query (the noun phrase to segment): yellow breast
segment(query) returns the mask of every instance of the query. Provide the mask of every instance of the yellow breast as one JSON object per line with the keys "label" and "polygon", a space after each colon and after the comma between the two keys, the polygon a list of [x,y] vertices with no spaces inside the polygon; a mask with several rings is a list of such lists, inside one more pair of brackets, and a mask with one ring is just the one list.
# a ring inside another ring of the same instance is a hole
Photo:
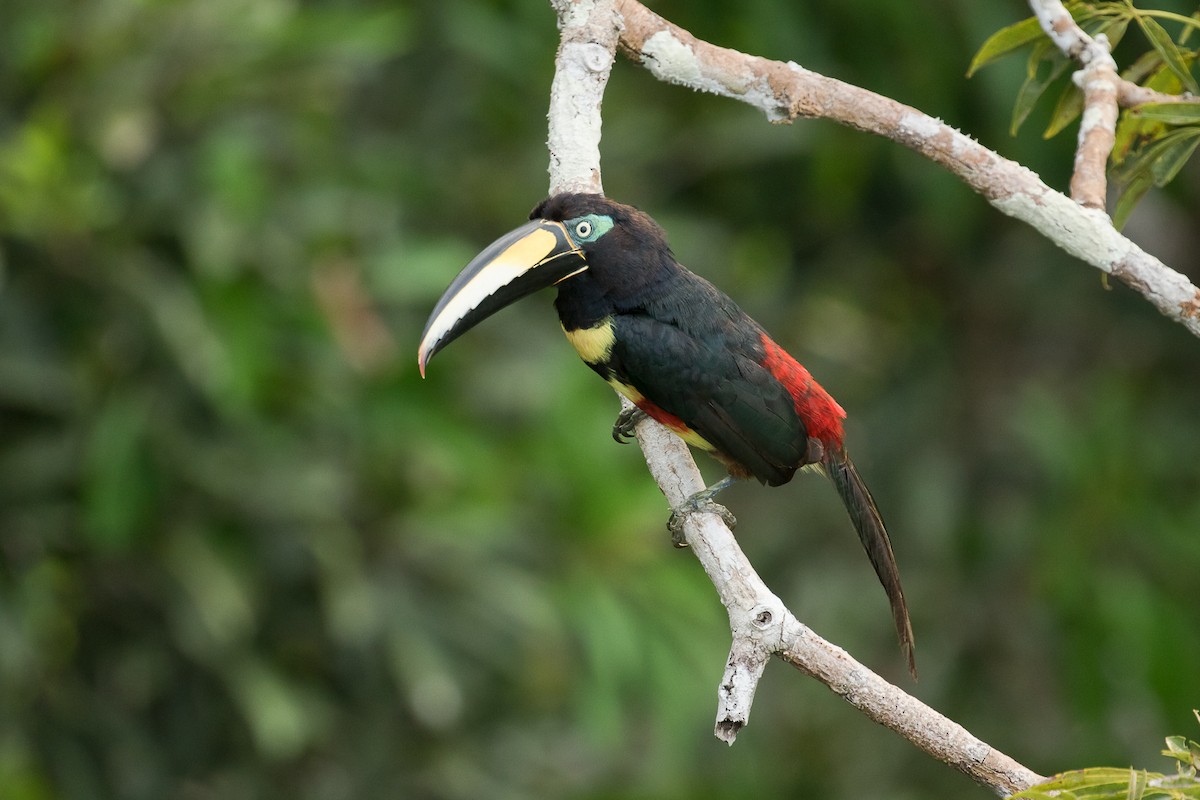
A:
{"label": "yellow breast", "polygon": [[564,330],[565,335],[583,360],[589,364],[599,364],[608,360],[611,354],[615,340],[615,332],[611,316],[607,317],[591,328],[583,328],[572,330]]}

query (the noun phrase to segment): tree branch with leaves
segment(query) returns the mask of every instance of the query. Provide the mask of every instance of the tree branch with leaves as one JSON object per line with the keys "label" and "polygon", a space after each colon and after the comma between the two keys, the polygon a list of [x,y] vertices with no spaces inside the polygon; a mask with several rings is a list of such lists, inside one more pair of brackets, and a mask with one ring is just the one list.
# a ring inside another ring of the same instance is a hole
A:
{"label": "tree branch with leaves", "polygon": [[[1114,225],[1120,229],[1137,203],[1151,187],[1161,187],[1172,181],[1200,144],[1200,105],[1195,96],[1200,90],[1190,70],[1197,53],[1185,46],[1200,27],[1200,10],[1187,17],[1167,11],[1137,8],[1130,2],[1115,0],[1089,3],[1054,0],[1028,0],[1034,16],[998,31],[981,46],[968,71],[968,75],[1004,56],[1027,50],[1027,76],[1014,105],[1012,131],[1015,135],[1039,100],[1053,89],[1059,93],[1045,136],[1052,137],[1081,117],[1071,196],[1086,208],[1106,209],[1108,161],[1111,157],[1114,175],[1121,187],[1113,214]],[[1111,51],[1123,40],[1131,22],[1137,25],[1149,47],[1119,74]],[[1158,20],[1180,27],[1174,39]],[[1077,72],[1067,75],[1072,65],[1080,67]]]}

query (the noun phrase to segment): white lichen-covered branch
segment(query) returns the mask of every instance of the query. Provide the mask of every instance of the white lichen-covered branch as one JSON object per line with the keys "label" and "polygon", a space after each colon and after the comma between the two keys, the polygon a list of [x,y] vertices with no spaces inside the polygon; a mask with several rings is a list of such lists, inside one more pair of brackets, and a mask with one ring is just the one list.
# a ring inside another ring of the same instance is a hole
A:
{"label": "white lichen-covered branch", "polygon": [[552,0],[551,4],[559,15],[560,43],[556,60],[556,72],[552,83],[547,145],[550,155],[551,194],[567,192],[603,193],[600,169],[600,112],[603,96],[614,60],[620,28],[619,18],[614,15],[611,3],[582,3],[569,0]]}
{"label": "white lichen-covered branch", "polygon": [[[683,536],[713,582],[729,615],[733,643],[718,693],[717,736],[730,743],[747,722],[760,676],[773,654],[815,678],[875,721],[897,732],[922,749],[1004,796],[1039,782],[1041,777],[968,733],[965,729],[886,681],[799,622],[761,580],[723,521],[714,514],[694,513],[686,515]],[[640,55],[648,37],[637,38],[640,29],[624,28],[613,6],[620,8],[627,26],[631,10],[646,9],[618,0],[552,0],[559,17],[562,44],[558,53],[549,114],[551,191],[601,191],[599,149],[602,99],[619,33],[625,50]],[[646,58],[657,62],[664,75],[686,84],[672,69],[691,69],[691,85],[763,104],[775,120],[794,118],[798,104],[750,70],[741,82],[727,75],[707,78],[691,47],[667,32],[650,44]],[[652,475],[673,507],[703,487],[703,480],[684,442],[647,418],[635,429]],[[936,137],[942,132],[918,115],[910,121],[914,137]],[[780,64],[789,75],[799,68]]]}
{"label": "white lichen-covered branch", "polygon": [[1078,26],[1063,4],[1058,0],[1029,0],[1029,4],[1043,30],[1059,50],[1069,57],[1084,65],[1097,61],[1113,62],[1107,44],[1091,37]]}
{"label": "white lichen-covered branch", "polygon": [[1072,199],[1086,207],[1104,211],[1107,197],[1107,161],[1114,145],[1118,115],[1120,78],[1106,36],[1090,37],[1075,21],[1059,0],[1030,0],[1030,5],[1044,32],[1063,53],[1081,64],[1081,69],[1072,77],[1083,93],[1084,100],[1073,172],[1070,187]]}

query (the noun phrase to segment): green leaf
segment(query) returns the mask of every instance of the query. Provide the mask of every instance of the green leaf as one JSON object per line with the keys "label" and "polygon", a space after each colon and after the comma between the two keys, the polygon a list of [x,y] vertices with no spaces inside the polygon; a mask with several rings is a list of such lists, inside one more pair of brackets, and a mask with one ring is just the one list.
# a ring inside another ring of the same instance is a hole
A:
{"label": "green leaf", "polygon": [[1148,157],[1152,159],[1150,167],[1155,179],[1155,185],[1161,187],[1173,180],[1192,155],[1200,141],[1200,128],[1189,128],[1177,131],[1164,139],[1151,148]]}
{"label": "green leaf", "polygon": [[[1031,17],[1001,29],[988,38],[976,53],[967,72],[967,77],[971,77],[977,71],[984,66],[1007,55],[1011,54],[1025,46],[1038,41],[1045,35],[1036,17]],[[1066,8],[1077,22],[1082,22],[1097,16],[1099,9],[1077,1],[1066,3]]]}
{"label": "green leaf", "polygon": [[[1158,53],[1160,66],[1145,79],[1142,85],[1153,90],[1169,94],[1180,94],[1184,88],[1183,84],[1174,71],[1170,69],[1168,65],[1162,62],[1161,56]],[[1190,62],[1194,57],[1189,53],[1186,58]]]}
{"label": "green leaf", "polygon": [[[1135,115],[1132,109],[1123,112],[1118,124],[1111,160],[1114,165],[1119,166],[1136,153],[1169,133],[1167,125],[1159,120]],[[1167,94],[1178,94],[1184,89],[1180,80],[1162,60],[1161,55],[1155,51],[1149,51],[1123,76],[1128,80],[1134,80],[1132,73],[1136,71],[1143,74],[1137,82],[1149,89]]]}
{"label": "green leaf", "polygon": [[1128,768],[1090,768],[1058,774],[1045,782],[1012,796],[1014,800],[1048,800],[1052,798],[1060,800],[1188,800],[1200,797],[1200,784],[1194,778],[1184,775],[1165,776],[1161,773],[1132,770]]}
{"label": "green leaf", "polygon": [[1145,770],[1140,771],[1131,769],[1129,772],[1129,782],[1126,794],[1126,800],[1142,800],[1146,790],[1148,779],[1148,775]]}
{"label": "green leaf", "polygon": [[1131,82],[1139,84],[1149,76],[1162,67],[1163,63],[1161,54],[1154,50],[1149,50],[1139,56],[1134,62],[1120,73],[1121,77]]}
{"label": "green leaf", "polygon": [[1083,107],[1083,92],[1073,83],[1067,83],[1059,97],[1049,123],[1043,134],[1043,138],[1048,139],[1056,135],[1072,122],[1081,114]]}
{"label": "green leaf", "polygon": [[1114,226],[1118,230],[1122,228],[1137,203],[1149,190],[1153,185],[1153,177],[1148,173],[1143,173],[1132,179],[1123,187],[1115,205],[1112,217]]}
{"label": "green leaf", "polygon": [[1162,751],[1163,755],[1173,758],[1194,769],[1200,769],[1200,744],[1181,735],[1166,737],[1167,749]]}
{"label": "green leaf", "polygon": [[[1114,178],[1124,186],[1113,213],[1114,227],[1122,227],[1135,205],[1152,186],[1163,186],[1170,182],[1193,154],[1200,142],[1200,128],[1187,128],[1174,131],[1128,158],[1114,174]],[[1183,737],[1168,737],[1167,742],[1169,748],[1175,743],[1184,743]],[[1172,755],[1167,750],[1163,755]],[[1182,747],[1186,750],[1185,742]]]}
{"label": "green leaf", "polygon": [[1152,18],[1144,15],[1138,15],[1136,19],[1143,32],[1154,48],[1162,57],[1164,61],[1187,89],[1193,93],[1200,93],[1200,88],[1197,84],[1182,53],[1161,24]]}
{"label": "green leaf", "polygon": [[1138,106],[1130,110],[1129,114],[1148,120],[1154,120],[1171,125],[1188,125],[1200,123],[1200,100],[1174,103],[1149,103]]}
{"label": "green leaf", "polygon": [[986,40],[974,57],[967,72],[967,77],[971,77],[982,67],[1035,41],[1044,34],[1036,17],[1032,17],[1006,27],[995,33]]}
{"label": "green leaf", "polygon": [[1027,78],[1020,88],[1014,106],[1010,134],[1015,135],[1038,101],[1053,82],[1063,75],[1070,64],[1054,47],[1048,39],[1034,46],[1027,63]]}
{"label": "green leaf", "polygon": [[[1107,794],[1115,798],[1121,797],[1127,792],[1130,782],[1130,770],[1126,768],[1108,768],[1100,767],[1064,772],[1037,786],[1030,790],[1013,795],[1013,798],[1029,798],[1037,796],[1029,793],[1036,790],[1040,795],[1058,791],[1058,798],[1076,796],[1076,793],[1085,793],[1090,798],[1101,797]],[[1095,790],[1108,790],[1102,793]]]}
{"label": "green leaf", "polygon": [[153,473],[146,453],[151,404],[149,398],[132,393],[114,395],[103,404],[92,425],[83,463],[85,480],[83,497],[87,537],[92,544],[110,551],[117,551],[130,547],[146,532],[142,524],[153,504]]}
{"label": "green leaf", "polygon": [[1197,21],[1197,24],[1193,26],[1185,26],[1181,33],[1178,41],[1180,45],[1185,45],[1196,27],[1200,27],[1200,10],[1193,12],[1190,18]]}
{"label": "green leaf", "polygon": [[1083,769],[1062,774],[1059,778],[1061,787],[1070,791],[1096,789],[1108,787],[1119,787],[1123,789],[1128,786],[1130,769],[1124,768],[1112,768],[1100,767]]}
{"label": "green leaf", "polygon": [[1142,147],[1113,172],[1114,178],[1120,182],[1128,182],[1141,173],[1149,173],[1161,187],[1172,178],[1178,170],[1175,156],[1172,151],[1180,147],[1188,145],[1200,134],[1200,128],[1189,127],[1177,129]]}

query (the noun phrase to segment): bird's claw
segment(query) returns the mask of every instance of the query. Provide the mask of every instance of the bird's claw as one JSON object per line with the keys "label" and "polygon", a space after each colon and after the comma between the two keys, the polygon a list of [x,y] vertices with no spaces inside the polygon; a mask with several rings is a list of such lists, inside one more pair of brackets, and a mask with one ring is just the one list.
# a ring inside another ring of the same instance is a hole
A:
{"label": "bird's claw", "polygon": [[712,513],[718,515],[731,531],[736,527],[737,521],[735,516],[724,506],[716,502],[709,497],[691,497],[673,510],[667,524],[674,546],[678,548],[688,547],[684,535],[684,524],[688,516],[697,513]]}
{"label": "bird's claw", "polygon": [[637,406],[629,406],[621,411],[613,425],[612,436],[617,443],[623,444],[635,437],[635,427],[648,415]]}

